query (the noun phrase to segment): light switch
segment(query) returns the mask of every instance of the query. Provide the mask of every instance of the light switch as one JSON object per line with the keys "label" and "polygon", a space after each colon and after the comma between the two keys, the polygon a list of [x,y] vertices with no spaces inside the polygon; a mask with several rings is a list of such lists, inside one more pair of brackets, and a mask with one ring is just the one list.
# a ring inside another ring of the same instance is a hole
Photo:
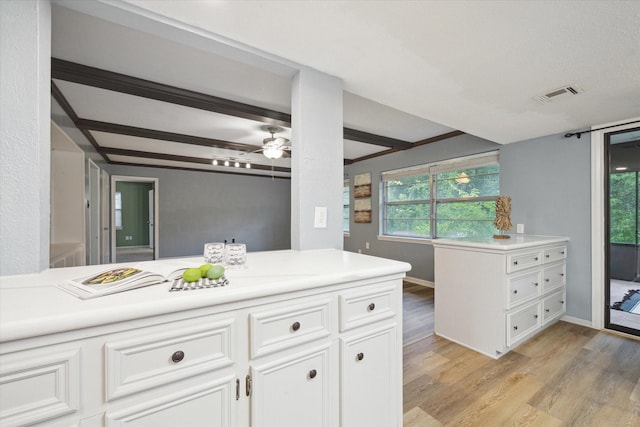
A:
{"label": "light switch", "polygon": [[519,234],[525,233],[524,232],[524,224],[517,224],[516,228],[516,232]]}
{"label": "light switch", "polygon": [[315,211],[314,226],[316,228],[326,228],[327,226],[327,207],[315,207]]}

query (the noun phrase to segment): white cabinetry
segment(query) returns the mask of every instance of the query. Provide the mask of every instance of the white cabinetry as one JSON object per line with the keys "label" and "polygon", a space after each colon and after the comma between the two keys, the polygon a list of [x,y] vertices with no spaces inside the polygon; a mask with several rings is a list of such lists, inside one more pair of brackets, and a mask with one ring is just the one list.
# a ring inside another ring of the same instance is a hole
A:
{"label": "white cabinetry", "polygon": [[[109,426],[166,426],[317,427],[402,426],[402,418],[401,313],[402,274],[376,277],[268,294],[249,299],[233,299],[217,304],[202,304],[197,295],[213,295],[216,289],[197,291],[182,296],[164,291],[159,301],[144,301],[151,306],[166,301],[179,305],[192,298],[200,303],[197,307],[144,316],[4,342],[0,348],[0,423],[3,427],[29,425],[102,427]],[[71,300],[71,307],[101,306],[104,311],[108,300],[123,303],[127,300],[116,295],[90,301]],[[220,290],[235,292],[232,284]],[[141,290],[119,295],[136,296]]]}
{"label": "white cabinetry", "polygon": [[567,238],[559,237],[514,235],[512,239],[504,240],[443,239],[434,241],[435,253],[435,330],[436,334],[495,358],[499,357],[556,320],[565,313]]}

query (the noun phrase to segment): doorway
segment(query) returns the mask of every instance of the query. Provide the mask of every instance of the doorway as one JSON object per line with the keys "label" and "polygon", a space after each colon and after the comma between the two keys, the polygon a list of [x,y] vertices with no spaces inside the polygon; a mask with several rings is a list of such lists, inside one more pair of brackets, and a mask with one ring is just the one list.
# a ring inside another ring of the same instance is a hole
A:
{"label": "doorway", "polygon": [[605,273],[607,279],[605,285],[605,328],[630,334],[640,337],[640,127],[606,134],[604,139],[606,164],[605,171],[605,242],[607,242],[605,253]]}
{"label": "doorway", "polygon": [[136,262],[153,260],[159,258],[159,251],[158,178],[123,176],[112,176],[111,194],[112,206],[111,248],[112,262]]}

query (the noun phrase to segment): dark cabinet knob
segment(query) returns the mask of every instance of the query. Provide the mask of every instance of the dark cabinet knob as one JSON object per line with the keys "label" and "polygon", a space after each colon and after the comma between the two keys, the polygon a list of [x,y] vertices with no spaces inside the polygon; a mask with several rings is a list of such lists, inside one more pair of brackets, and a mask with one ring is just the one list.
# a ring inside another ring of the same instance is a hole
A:
{"label": "dark cabinet knob", "polygon": [[534,286],[538,287],[536,286],[539,286],[539,284],[540,283],[536,282],[535,281]]}
{"label": "dark cabinet knob", "polygon": [[296,321],[297,322],[293,323],[291,327],[294,332],[299,330],[301,325],[300,324],[300,323]]}
{"label": "dark cabinet knob", "polygon": [[537,319],[538,317],[537,313],[536,315],[535,313],[534,318]]}
{"label": "dark cabinet knob", "polygon": [[548,282],[551,280],[549,278],[545,278],[545,281]]}
{"label": "dark cabinet knob", "polygon": [[183,351],[177,351],[173,353],[171,357],[172,362],[177,363],[183,360],[185,355]]}
{"label": "dark cabinet knob", "polygon": [[518,292],[517,288],[516,290],[513,291],[514,294],[517,294]]}
{"label": "dark cabinet knob", "polygon": [[358,353],[356,357],[357,360],[359,361],[363,360],[364,356],[364,354],[362,353]]}
{"label": "dark cabinet knob", "polygon": [[550,312],[550,309],[546,308],[548,309],[545,309],[545,312],[548,312],[546,313]]}
{"label": "dark cabinet knob", "polygon": [[548,254],[544,256],[546,256],[546,258],[550,258],[550,255]]}
{"label": "dark cabinet knob", "polygon": [[374,303],[370,303],[368,306],[368,310],[371,311],[373,311],[375,309],[375,305]]}
{"label": "dark cabinet knob", "polygon": [[518,326],[517,325],[513,327],[514,330],[518,330]]}
{"label": "dark cabinet knob", "polygon": [[561,300],[560,303],[563,304],[566,302],[563,300]]}
{"label": "dark cabinet knob", "polygon": [[535,256],[534,261],[538,261],[538,259],[540,258],[536,257]]}
{"label": "dark cabinet knob", "polygon": [[513,263],[514,265],[518,265],[518,261],[514,261]]}
{"label": "dark cabinet knob", "polygon": [[310,379],[314,379],[317,375],[317,371],[314,369],[309,372],[309,377]]}

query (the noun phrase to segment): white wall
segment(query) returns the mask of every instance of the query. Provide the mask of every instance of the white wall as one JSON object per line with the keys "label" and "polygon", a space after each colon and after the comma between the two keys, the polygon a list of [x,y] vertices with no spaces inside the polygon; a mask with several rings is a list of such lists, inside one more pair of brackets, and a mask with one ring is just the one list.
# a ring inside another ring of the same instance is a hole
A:
{"label": "white wall", "polygon": [[0,214],[0,275],[37,272],[49,266],[49,255],[50,103],[50,37],[51,9],[48,1],[26,0],[2,0],[0,4],[0,98]]}

